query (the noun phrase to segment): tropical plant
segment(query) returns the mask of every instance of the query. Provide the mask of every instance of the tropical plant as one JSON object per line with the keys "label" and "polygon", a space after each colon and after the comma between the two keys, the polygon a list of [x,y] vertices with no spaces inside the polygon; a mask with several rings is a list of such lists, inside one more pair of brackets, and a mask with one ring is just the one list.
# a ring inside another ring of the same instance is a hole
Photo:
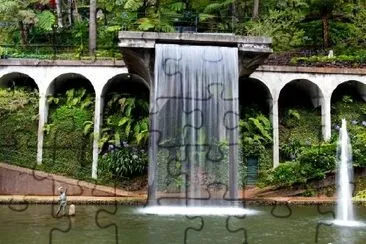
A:
{"label": "tropical plant", "polygon": [[271,124],[268,118],[262,114],[259,114],[255,117],[251,117],[240,120],[241,136],[241,141],[243,149],[242,148],[244,157],[251,157],[255,156],[257,157],[264,151],[266,146],[271,145],[272,141],[271,130]]}
{"label": "tropical plant", "polygon": [[132,147],[128,145],[126,145],[119,148],[116,148],[100,157],[99,164],[99,169],[100,175],[111,175],[113,179],[120,181],[125,178],[143,174],[147,168],[148,157],[146,152],[144,149],[140,149],[136,147]]}
{"label": "tropical plant", "polygon": [[107,144],[112,144],[120,148],[122,140],[137,145],[145,145],[147,141],[149,128],[148,111],[148,103],[144,100],[133,97],[126,96],[125,94],[119,94],[117,93],[112,95],[106,105],[105,114],[105,120],[104,127],[102,130],[102,135],[100,141],[100,148],[105,148]]}
{"label": "tropical plant", "polygon": [[48,0],[26,0],[22,1],[14,0],[0,0],[0,21],[12,21],[17,23],[20,31],[21,40],[23,45],[28,44],[28,34],[30,27],[36,24],[40,17],[41,21],[40,28],[47,28],[53,24],[54,20],[51,16],[52,14],[51,12],[41,15],[37,16],[37,11],[33,7],[34,4],[41,4],[45,5],[48,4]]}
{"label": "tropical plant", "polygon": [[[58,126],[64,127],[70,129],[74,128],[74,129],[82,131],[87,131],[83,128],[87,126],[86,122],[90,121],[92,119],[94,100],[93,96],[91,94],[87,93],[86,89],[71,89],[66,91],[65,95],[59,94],[56,96],[50,96],[48,99],[48,103],[50,104],[51,108],[54,107],[53,113],[51,113],[51,124],[47,124],[45,127],[46,132],[50,132],[50,130],[57,129]],[[90,135],[90,130],[87,130],[89,133]],[[69,120],[72,118],[72,121]]]}

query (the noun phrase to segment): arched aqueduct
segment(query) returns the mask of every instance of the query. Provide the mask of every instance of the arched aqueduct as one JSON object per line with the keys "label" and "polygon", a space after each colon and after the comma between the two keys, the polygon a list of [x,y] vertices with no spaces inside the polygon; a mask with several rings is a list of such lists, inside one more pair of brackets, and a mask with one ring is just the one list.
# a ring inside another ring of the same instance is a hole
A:
{"label": "arched aqueduct", "polygon": [[[48,117],[48,110],[47,97],[51,95],[67,82],[78,82],[79,86],[89,86],[89,90],[95,94],[94,131],[92,177],[97,178],[98,156],[98,138],[102,121],[104,96],[108,90],[118,86],[123,90],[125,84],[138,84],[149,90],[149,83],[137,75],[131,73],[123,62],[100,61],[88,64],[78,61],[59,62],[55,61],[51,63],[46,62],[19,60],[0,61],[0,86],[9,87],[12,81],[20,82],[24,85],[38,89],[39,95],[39,109],[37,155],[37,162],[42,164],[44,137],[44,127]],[[295,98],[306,97],[311,101],[312,106],[320,108],[322,135],[324,140],[328,140],[331,136],[331,113],[332,95],[345,84],[357,93],[366,101],[366,71],[359,69],[322,68],[275,66],[261,66],[248,77],[241,77],[238,81],[243,92],[241,96],[245,96],[245,91],[255,95],[257,101],[267,105],[273,127],[273,166],[276,167],[279,163],[279,111],[281,107],[280,100],[291,96]]]}

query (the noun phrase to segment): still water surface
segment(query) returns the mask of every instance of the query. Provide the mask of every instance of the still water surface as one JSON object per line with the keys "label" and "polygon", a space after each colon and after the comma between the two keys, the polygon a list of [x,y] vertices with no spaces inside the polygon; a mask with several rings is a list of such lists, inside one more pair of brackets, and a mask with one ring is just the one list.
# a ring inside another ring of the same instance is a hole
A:
{"label": "still water surface", "polygon": [[[118,237],[118,243],[145,243],[149,244],[156,243],[167,243],[172,244],[184,243],[186,233],[186,243],[208,244],[217,243],[242,243],[246,236],[248,243],[315,243],[318,224],[333,219],[331,214],[320,214],[315,206],[301,206],[291,207],[291,213],[286,207],[278,206],[271,213],[272,207],[251,207],[260,212],[256,215],[248,216],[242,219],[232,217],[228,218],[220,216],[190,219],[184,216],[165,216],[145,215],[139,214],[136,207],[99,205],[76,205],[77,216],[73,217],[54,218],[51,211],[53,210],[51,205],[31,205],[23,212],[14,211],[5,205],[0,205],[0,243],[59,243],[68,244],[85,243],[89,244],[98,243],[116,243]],[[366,228],[348,228],[331,225],[320,225],[318,233],[318,243],[346,243],[357,244],[366,243]],[[355,214],[357,219],[366,222],[366,207],[355,207]],[[333,211],[333,206],[322,206],[320,212]],[[203,230],[194,232],[193,228]],[[21,210],[22,206],[17,206]]]}

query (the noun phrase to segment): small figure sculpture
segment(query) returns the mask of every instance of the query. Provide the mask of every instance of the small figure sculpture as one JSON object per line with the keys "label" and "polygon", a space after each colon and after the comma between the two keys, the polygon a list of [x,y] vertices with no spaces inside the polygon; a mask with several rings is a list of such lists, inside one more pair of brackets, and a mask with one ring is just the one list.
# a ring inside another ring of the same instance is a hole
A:
{"label": "small figure sculpture", "polygon": [[59,187],[58,189],[60,193],[59,200],[60,205],[56,214],[57,217],[58,215],[62,209],[63,212],[63,215],[65,215],[66,208],[67,204],[67,200],[66,191],[67,189],[64,190],[63,187]]}

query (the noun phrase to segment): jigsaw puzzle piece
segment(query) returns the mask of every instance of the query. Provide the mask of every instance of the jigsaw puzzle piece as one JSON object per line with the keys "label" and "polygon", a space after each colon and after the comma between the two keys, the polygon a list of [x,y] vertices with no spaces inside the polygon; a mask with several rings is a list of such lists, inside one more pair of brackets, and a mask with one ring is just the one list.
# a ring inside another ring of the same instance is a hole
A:
{"label": "jigsaw puzzle piece", "polygon": [[191,233],[192,231],[197,232],[201,232],[203,230],[205,223],[203,217],[197,216],[189,217],[191,216],[186,216],[187,219],[192,220],[199,219],[200,221],[200,225],[199,223],[198,227],[187,227],[184,231],[184,244],[190,243],[189,241],[188,243],[189,233]]}
{"label": "jigsaw puzzle piece", "polygon": [[276,218],[282,218],[280,219],[286,218],[290,218],[292,214],[292,209],[287,201],[283,203],[284,202],[281,202],[275,201],[271,209],[271,215]]}
{"label": "jigsaw puzzle piece", "polygon": [[[109,219],[111,217],[115,217],[115,216],[118,211],[118,203],[116,198],[117,196],[117,185],[114,185],[113,189],[114,191],[112,197],[115,200],[106,208],[99,208],[95,214],[95,222],[99,229],[107,229],[112,230],[113,235],[114,243],[118,244],[119,242],[119,238],[118,227],[115,220],[110,223],[106,223],[105,219]],[[96,189],[92,189],[92,195],[98,197],[101,195],[97,193]]]}
{"label": "jigsaw puzzle piece", "polygon": [[186,228],[184,232],[184,243],[192,244],[196,243],[203,244],[210,244],[214,243],[221,244],[240,243],[247,244],[247,230],[242,227],[234,227],[237,225],[232,223],[236,220],[242,225],[243,219],[246,217],[236,217],[230,216],[226,217],[222,216],[197,216],[193,217],[186,217],[190,220],[195,220],[195,224],[192,223],[192,226]]}

